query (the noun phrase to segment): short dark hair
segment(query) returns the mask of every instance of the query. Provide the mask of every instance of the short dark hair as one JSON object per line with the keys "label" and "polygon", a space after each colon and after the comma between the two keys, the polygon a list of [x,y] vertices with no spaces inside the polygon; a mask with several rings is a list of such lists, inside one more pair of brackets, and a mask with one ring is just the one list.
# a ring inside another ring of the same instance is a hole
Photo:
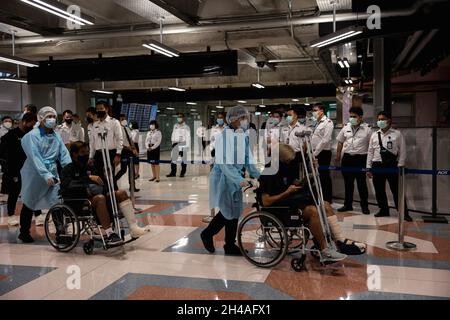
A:
{"label": "short dark hair", "polygon": [[185,118],[185,114],[180,112],[179,114],[178,112],[178,116],[182,116],[180,117]]}
{"label": "short dark hair", "polygon": [[107,109],[108,109],[109,111],[110,107],[107,101],[103,100],[100,100],[96,102],[96,106],[101,105],[102,105]]}
{"label": "short dark hair", "polygon": [[85,147],[88,148],[89,148],[89,145],[87,143],[80,141],[76,141],[70,145],[70,156],[72,157],[74,153],[79,153],[81,149]]}
{"label": "short dark hair", "polygon": [[63,112],[63,116],[66,116],[64,115],[69,114],[73,116],[73,112],[70,110],[66,110]]}
{"label": "short dark hair", "polygon": [[130,122],[131,124],[132,129],[139,129],[139,125],[138,122],[133,120],[133,121]]}
{"label": "short dark hair", "polygon": [[384,111],[380,111],[382,112],[379,112],[377,116],[383,115],[384,116],[389,119],[392,119],[391,113]]}
{"label": "short dark hair", "polygon": [[349,109],[349,113],[354,113],[358,115],[359,116],[363,116],[364,113],[362,108],[358,107],[352,107]]}
{"label": "short dark hair", "polygon": [[2,121],[9,120],[7,119],[13,120],[12,117],[8,116],[4,116],[1,121],[4,122]]}
{"label": "short dark hair", "polygon": [[27,113],[23,115],[21,121],[24,122],[28,122],[26,123],[33,121],[37,122],[38,121],[37,116],[36,114],[32,113]]}
{"label": "short dark hair", "polygon": [[126,118],[128,117],[124,114],[120,114],[119,118]]}
{"label": "short dark hair", "polygon": [[226,112],[219,112],[218,111],[217,116],[220,115],[222,115],[225,119],[226,117]]}
{"label": "short dark hair", "polygon": [[326,111],[326,110],[325,106],[321,103],[317,103],[315,104],[314,104],[313,108],[316,107],[324,112]]}
{"label": "short dark hair", "polygon": [[155,120],[151,120],[149,124],[150,125],[155,125],[155,128],[158,129],[159,129],[159,125],[157,121]]}
{"label": "short dark hair", "polygon": [[89,107],[86,111],[86,113],[89,113],[96,114],[96,109],[93,107]]}
{"label": "short dark hair", "polygon": [[278,109],[276,110],[270,113],[272,114],[270,115],[277,114],[281,117],[282,117],[284,113],[281,109]]}
{"label": "short dark hair", "polygon": [[30,111],[32,113],[37,114],[37,107],[33,104],[28,104],[26,105],[25,105],[24,109],[26,109]]}
{"label": "short dark hair", "polygon": [[306,109],[302,107],[293,106],[292,105],[289,109],[290,112],[291,110],[298,116],[305,116],[306,118]]}

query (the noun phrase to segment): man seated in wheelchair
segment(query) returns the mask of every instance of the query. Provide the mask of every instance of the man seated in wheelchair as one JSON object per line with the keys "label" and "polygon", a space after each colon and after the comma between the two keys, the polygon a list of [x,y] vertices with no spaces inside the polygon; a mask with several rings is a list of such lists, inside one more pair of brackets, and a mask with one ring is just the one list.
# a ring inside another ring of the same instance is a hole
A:
{"label": "man seated in wheelchair", "polygon": [[[63,168],[61,176],[61,185],[60,192],[63,199],[70,203],[70,199],[89,199],[92,204],[92,208],[101,225],[105,231],[108,245],[119,245],[123,240],[113,231],[110,212],[111,206],[109,195],[101,178],[95,174],[95,169],[88,166],[89,154],[89,148],[86,143],[79,141],[74,143],[70,147],[70,155],[72,159],[72,163]],[[137,238],[144,234],[147,230],[138,226],[136,222],[134,208],[125,190],[116,190],[115,194],[120,210],[128,223],[131,237]]]}
{"label": "man seated in wheelchair", "polygon": [[293,176],[289,163],[295,159],[295,152],[289,145],[283,144],[279,144],[279,171],[274,175],[262,175],[260,179],[259,195],[260,201],[263,207],[289,207],[293,210],[301,210],[304,222],[307,224],[317,243],[322,251],[324,257],[329,257],[328,261],[339,260],[346,255],[354,255],[363,254],[366,248],[365,244],[346,239],[343,234],[333,209],[329,203],[325,201],[325,209],[332,236],[340,253],[329,249],[324,235],[319,215],[307,183],[299,183],[295,176]]}

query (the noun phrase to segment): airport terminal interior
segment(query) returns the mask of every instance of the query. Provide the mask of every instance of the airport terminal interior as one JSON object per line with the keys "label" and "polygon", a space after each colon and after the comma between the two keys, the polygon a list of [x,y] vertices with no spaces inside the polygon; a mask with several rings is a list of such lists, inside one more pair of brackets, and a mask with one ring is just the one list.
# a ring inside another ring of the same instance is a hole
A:
{"label": "airport terminal interior", "polygon": [[[450,300],[450,51],[448,15],[450,0],[102,0],[13,0],[0,2],[0,155],[1,177],[0,208],[0,300]],[[228,132],[233,136],[238,148],[225,149]],[[246,151],[243,162],[235,162],[241,141]],[[306,200],[291,197],[290,193],[304,195]],[[275,172],[263,175],[276,162]],[[279,150],[279,158],[271,157],[273,150]]]}

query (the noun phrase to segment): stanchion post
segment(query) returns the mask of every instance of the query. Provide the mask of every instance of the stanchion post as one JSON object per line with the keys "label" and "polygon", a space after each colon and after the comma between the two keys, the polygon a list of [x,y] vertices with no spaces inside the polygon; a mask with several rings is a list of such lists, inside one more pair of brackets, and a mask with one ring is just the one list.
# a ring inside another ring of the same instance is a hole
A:
{"label": "stanchion post", "polygon": [[403,223],[404,225],[405,205],[405,168],[400,166],[399,171],[399,176],[398,205],[399,220],[398,229],[398,241],[391,241],[386,243],[387,248],[394,250],[401,251],[406,251],[413,250],[417,247],[415,244],[404,241],[404,230]]}
{"label": "stanchion post", "polygon": [[135,197],[134,193],[135,189],[134,170],[134,161],[133,157],[130,157],[129,160],[129,172],[130,190],[130,197],[133,207],[134,209],[135,207]]}

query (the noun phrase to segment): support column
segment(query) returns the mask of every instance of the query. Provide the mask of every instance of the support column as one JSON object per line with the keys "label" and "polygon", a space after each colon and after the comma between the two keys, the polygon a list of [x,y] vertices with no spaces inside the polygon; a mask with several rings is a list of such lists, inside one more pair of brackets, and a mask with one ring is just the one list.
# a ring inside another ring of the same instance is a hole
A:
{"label": "support column", "polygon": [[376,114],[381,111],[391,112],[391,100],[392,102],[391,93],[391,71],[390,54],[389,49],[388,40],[383,38],[377,38],[373,40],[374,62],[374,78],[373,99],[374,103],[375,113]]}

